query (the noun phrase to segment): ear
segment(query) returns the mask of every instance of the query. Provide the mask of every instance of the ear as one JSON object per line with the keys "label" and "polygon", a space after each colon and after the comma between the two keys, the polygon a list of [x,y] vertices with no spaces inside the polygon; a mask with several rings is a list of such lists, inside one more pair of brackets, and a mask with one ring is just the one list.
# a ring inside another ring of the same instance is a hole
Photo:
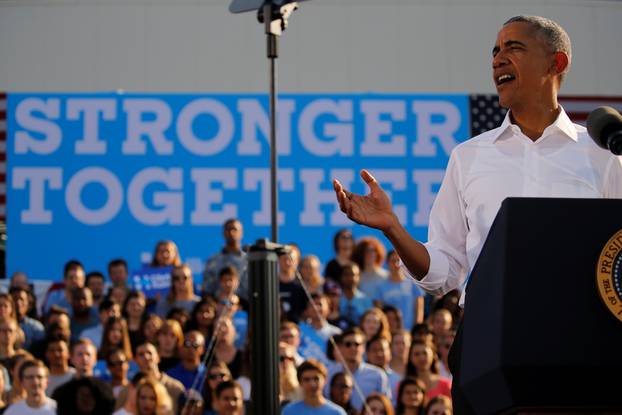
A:
{"label": "ear", "polygon": [[553,69],[554,73],[558,75],[562,74],[568,67],[569,63],[569,59],[567,54],[563,52],[559,51],[555,52],[554,56]]}

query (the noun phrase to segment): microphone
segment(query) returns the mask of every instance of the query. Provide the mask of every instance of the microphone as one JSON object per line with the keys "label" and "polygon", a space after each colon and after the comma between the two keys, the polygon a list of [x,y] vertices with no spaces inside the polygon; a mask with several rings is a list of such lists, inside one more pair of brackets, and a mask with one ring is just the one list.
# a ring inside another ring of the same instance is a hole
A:
{"label": "microphone", "polygon": [[616,155],[622,155],[622,115],[614,108],[606,106],[602,106],[592,111],[589,115],[587,121],[587,127],[588,133],[599,147],[609,150]]}

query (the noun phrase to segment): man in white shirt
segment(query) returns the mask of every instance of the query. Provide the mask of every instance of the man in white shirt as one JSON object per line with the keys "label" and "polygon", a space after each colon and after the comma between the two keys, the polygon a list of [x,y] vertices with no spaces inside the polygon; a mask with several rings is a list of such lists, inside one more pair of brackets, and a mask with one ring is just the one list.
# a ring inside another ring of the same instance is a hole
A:
{"label": "man in white shirt", "polygon": [[[370,173],[363,169],[361,176],[371,189],[367,196],[351,194],[335,179],[334,186],[341,210],[356,222],[381,230],[394,246],[406,268],[421,288],[433,294],[442,294],[461,286],[477,259],[502,201],[508,197],[555,197],[622,198],[622,159],[596,146],[582,126],[573,124],[557,101],[559,88],[570,67],[572,53],[570,40],[564,29],[551,20],[535,16],[517,16],[507,21],[499,32],[493,50],[492,71],[501,106],[510,109],[501,126],[458,145],[452,152],[444,179],[430,214],[428,242],[424,244],[415,240],[398,221],[387,196]],[[462,293],[461,304],[465,301]]]}
{"label": "man in white shirt", "polygon": [[7,415],[55,415],[57,406],[56,402],[46,396],[45,391],[47,386],[48,376],[48,370],[44,363],[39,360],[31,359],[24,362],[21,366],[19,372],[19,378],[27,394],[26,399],[17,402],[8,407],[5,413]]}

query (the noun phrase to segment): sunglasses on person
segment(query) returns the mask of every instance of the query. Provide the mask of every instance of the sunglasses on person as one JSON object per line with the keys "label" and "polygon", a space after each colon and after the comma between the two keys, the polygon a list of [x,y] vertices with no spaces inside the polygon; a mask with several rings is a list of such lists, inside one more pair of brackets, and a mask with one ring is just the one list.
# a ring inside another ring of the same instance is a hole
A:
{"label": "sunglasses on person", "polygon": [[108,366],[115,367],[121,366],[128,362],[125,360],[121,360],[117,361],[110,361],[108,362]]}
{"label": "sunglasses on person", "polygon": [[227,375],[224,373],[211,373],[208,375],[208,379],[213,380],[220,379],[224,379]]}
{"label": "sunglasses on person", "polygon": [[290,361],[294,361],[294,358],[290,356],[281,355],[279,358],[280,360],[280,362],[284,362],[289,360]]}
{"label": "sunglasses on person", "polygon": [[185,275],[177,275],[173,274],[172,277],[173,281],[185,281],[189,279],[189,277]]}
{"label": "sunglasses on person", "polygon": [[343,344],[344,347],[349,348],[355,346],[355,347],[359,347],[363,345],[363,343],[362,342],[350,341],[344,341]]}
{"label": "sunglasses on person", "polygon": [[184,347],[188,348],[193,347],[191,348],[197,349],[201,347],[202,345],[201,343],[197,342],[193,342],[189,340],[185,340],[183,344],[184,346]]}

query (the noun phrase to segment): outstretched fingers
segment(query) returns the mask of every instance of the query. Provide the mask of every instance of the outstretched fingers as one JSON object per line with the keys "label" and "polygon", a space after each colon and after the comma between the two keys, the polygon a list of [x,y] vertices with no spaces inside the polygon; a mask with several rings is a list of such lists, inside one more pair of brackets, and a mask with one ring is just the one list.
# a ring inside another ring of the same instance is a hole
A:
{"label": "outstretched fingers", "polygon": [[368,186],[370,190],[370,191],[374,192],[380,190],[381,190],[380,186],[376,180],[373,176],[368,170],[364,169],[360,171],[360,176],[365,182]]}

